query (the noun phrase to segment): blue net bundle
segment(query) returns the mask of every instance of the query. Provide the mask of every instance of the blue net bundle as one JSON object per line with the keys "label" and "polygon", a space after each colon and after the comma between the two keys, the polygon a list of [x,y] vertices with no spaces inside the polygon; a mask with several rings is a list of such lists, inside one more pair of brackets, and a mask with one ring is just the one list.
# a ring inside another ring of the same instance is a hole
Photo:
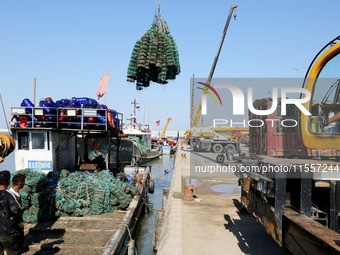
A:
{"label": "blue net bundle", "polygon": [[168,28],[167,24],[163,19],[160,13],[160,6],[157,7],[152,26],[147,31],[136,43],[133,49],[131,56],[127,74],[128,81],[132,82],[136,82],[136,89],[139,90],[149,86],[151,81],[156,83],[163,84],[168,83],[168,80],[174,80],[180,72],[180,68],[178,48],[176,43]]}
{"label": "blue net bundle", "polygon": [[108,171],[104,171],[92,173],[82,172],[75,172],[71,173],[67,169],[60,172],[51,172],[47,175],[40,171],[27,169],[15,172],[15,174],[20,173],[24,174],[26,178],[25,185],[20,191],[22,199],[23,217],[25,223],[31,223],[45,221],[58,217],[76,217],[102,214],[112,212],[115,210],[125,210],[129,205],[133,196],[140,194],[140,190],[133,186],[117,179]]}

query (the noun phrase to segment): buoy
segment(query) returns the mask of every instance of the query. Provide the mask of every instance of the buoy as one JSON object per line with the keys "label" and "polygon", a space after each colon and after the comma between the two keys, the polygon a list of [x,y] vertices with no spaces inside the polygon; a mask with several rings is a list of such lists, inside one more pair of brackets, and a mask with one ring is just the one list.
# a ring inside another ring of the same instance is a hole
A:
{"label": "buoy", "polygon": [[26,128],[28,125],[27,121],[23,120],[19,122],[21,123],[19,124],[21,128]]}
{"label": "buoy", "polygon": [[137,249],[135,241],[131,239],[128,244],[128,253],[126,254],[131,255],[137,255],[138,253],[137,254]]}

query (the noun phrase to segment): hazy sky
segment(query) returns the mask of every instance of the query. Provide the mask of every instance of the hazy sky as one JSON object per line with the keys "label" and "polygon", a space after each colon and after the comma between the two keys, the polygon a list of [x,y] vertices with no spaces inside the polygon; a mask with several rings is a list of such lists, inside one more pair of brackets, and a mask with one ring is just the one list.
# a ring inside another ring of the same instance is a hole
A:
{"label": "hazy sky", "polygon": [[[145,117],[156,131],[156,121],[161,120],[162,129],[168,117],[172,118],[168,130],[184,130],[189,128],[190,100],[190,78],[194,75],[203,78],[208,76],[231,5],[238,3],[236,22],[232,19],[214,76],[219,78],[230,77],[240,78],[247,77],[295,78],[304,76],[304,72],[295,69],[306,70],[317,52],[327,43],[340,34],[338,15],[340,2],[336,0],[305,0],[295,1],[243,0],[237,1],[215,0],[211,1],[175,0],[161,0],[162,15],[178,45],[182,73],[176,79],[165,86],[154,84],[142,91],[135,91],[135,84],[126,81],[127,68],[135,42],[143,35],[152,23],[156,5],[156,0],[105,1],[49,0],[31,0],[27,1],[7,0],[0,0],[0,89],[8,119],[11,106],[18,106],[25,97],[33,99],[33,80],[37,77],[37,99],[51,97],[56,100],[68,97],[90,97],[95,98],[100,78],[111,69],[108,93],[98,102],[105,103],[111,108],[124,113],[127,118],[132,111],[131,103],[135,97],[141,104],[141,110],[137,116],[141,123]],[[6,126],[1,108],[0,117],[0,129]]]}

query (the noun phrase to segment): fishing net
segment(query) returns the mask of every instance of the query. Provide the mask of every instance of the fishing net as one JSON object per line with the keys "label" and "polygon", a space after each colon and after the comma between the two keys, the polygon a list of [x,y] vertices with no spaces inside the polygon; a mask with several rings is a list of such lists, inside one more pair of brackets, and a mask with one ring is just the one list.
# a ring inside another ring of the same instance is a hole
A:
{"label": "fishing net", "polygon": [[138,91],[150,85],[150,81],[162,84],[168,83],[168,80],[174,80],[180,72],[180,67],[178,50],[177,45],[169,30],[167,24],[163,19],[160,13],[160,6],[158,5],[152,25],[142,37],[136,43],[133,49],[131,56],[127,74],[128,81],[132,82],[136,82],[136,87]]}
{"label": "fishing net", "polygon": [[77,217],[81,216],[94,215],[111,212],[115,210],[127,208],[133,196],[141,194],[139,189],[112,176],[109,171],[104,171],[92,173],[82,172],[75,172],[71,173],[67,169],[60,172],[50,172],[47,176],[41,171],[26,169],[15,172],[15,174],[20,173],[24,174],[26,178],[25,185],[20,191],[22,200],[23,218],[25,222],[30,223],[49,220],[56,217],[67,216]]}

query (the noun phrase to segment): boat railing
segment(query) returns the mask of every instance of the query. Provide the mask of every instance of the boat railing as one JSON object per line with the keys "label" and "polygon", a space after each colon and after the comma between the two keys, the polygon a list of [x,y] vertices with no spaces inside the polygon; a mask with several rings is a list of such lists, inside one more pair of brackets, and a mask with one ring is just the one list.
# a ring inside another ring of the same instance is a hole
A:
{"label": "boat railing", "polygon": [[22,129],[22,128],[51,129],[60,129],[80,131],[89,131],[94,130],[103,131],[114,130],[121,131],[123,120],[123,115],[116,111],[108,109],[83,108],[67,107],[63,108],[49,107],[11,107],[11,113],[12,117],[10,122],[11,128]]}

